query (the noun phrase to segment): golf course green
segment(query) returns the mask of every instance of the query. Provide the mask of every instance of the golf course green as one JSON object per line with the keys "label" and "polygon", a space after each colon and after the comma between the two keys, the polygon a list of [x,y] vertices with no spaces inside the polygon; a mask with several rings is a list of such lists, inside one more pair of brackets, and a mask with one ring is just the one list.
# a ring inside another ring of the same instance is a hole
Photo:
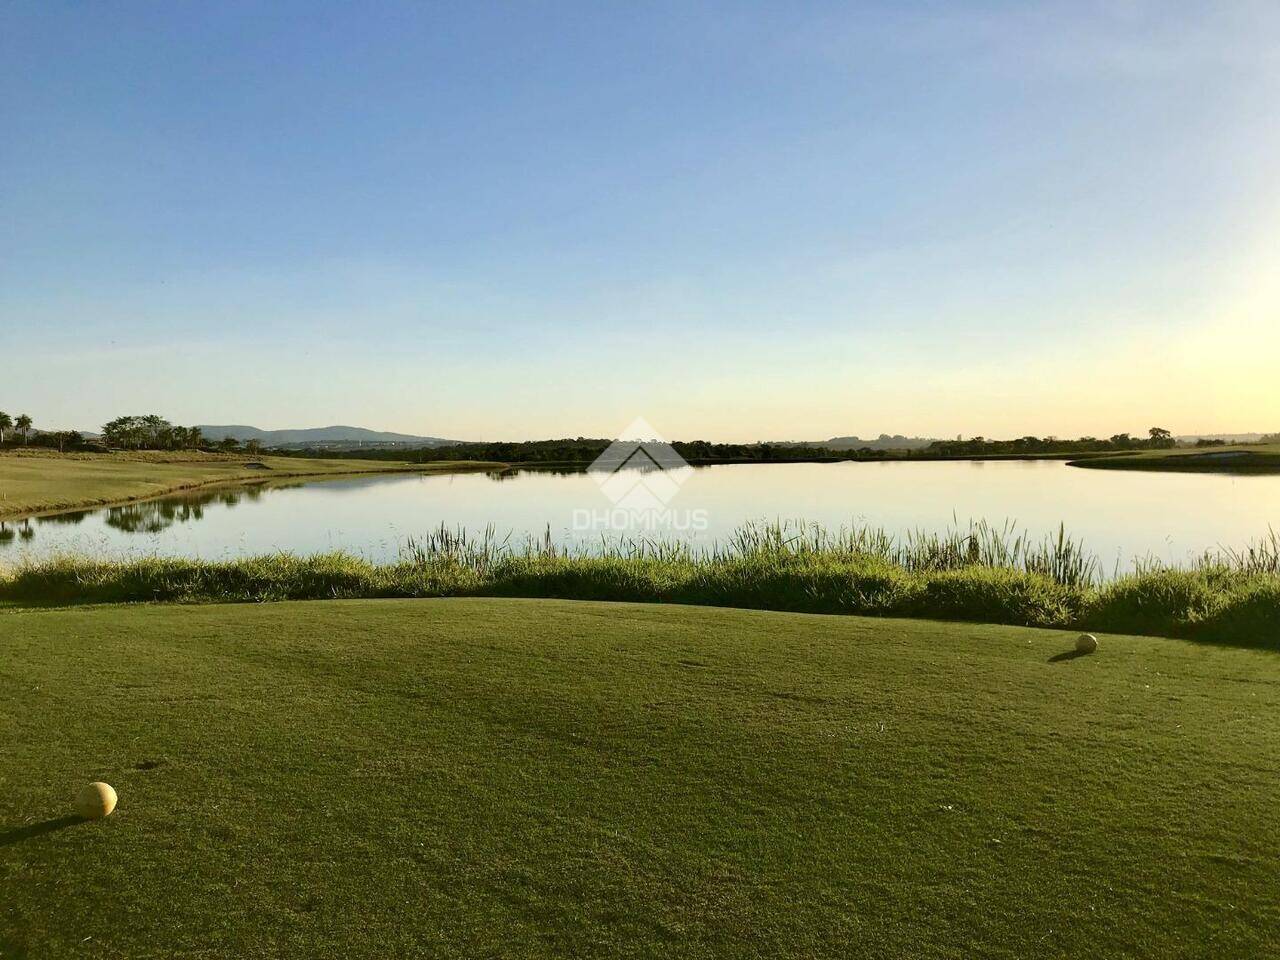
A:
{"label": "golf course green", "polygon": [[1133,470],[1245,474],[1256,473],[1280,473],[1280,444],[1244,444],[1202,448],[1193,447],[1168,450],[1154,450],[1075,459],[1071,461],[1070,466],[1109,470]]}
{"label": "golf course green", "polygon": [[70,454],[22,450],[0,454],[0,519],[136,500],[218,484],[254,482],[292,478],[325,478],[370,473],[441,472],[497,467],[502,465],[465,462],[422,464],[362,460],[320,459],[181,451],[171,452],[136,451],[105,454],[84,453]]}
{"label": "golf course green", "polygon": [[[776,956],[885,957],[1270,957],[1280,950],[1277,851],[1280,847],[1280,657],[1270,651],[1104,634],[1097,654],[1073,656],[1075,634],[1052,630],[654,605],[503,599],[438,599],[0,610],[0,957]],[[107,820],[83,823],[71,816],[75,792],[91,779],[114,785],[120,805]]]}

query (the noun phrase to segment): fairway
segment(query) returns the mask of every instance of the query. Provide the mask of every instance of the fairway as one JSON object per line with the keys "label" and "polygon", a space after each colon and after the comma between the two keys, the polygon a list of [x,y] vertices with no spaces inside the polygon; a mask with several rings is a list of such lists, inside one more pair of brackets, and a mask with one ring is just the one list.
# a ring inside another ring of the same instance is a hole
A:
{"label": "fairway", "polygon": [[1189,447],[1177,449],[1144,451],[1078,459],[1071,462],[1071,466],[1099,469],[1227,473],[1280,473],[1280,443],[1226,445],[1219,447]]}
{"label": "fairway", "polygon": [[142,452],[64,455],[23,451],[0,455],[0,518],[135,500],[220,483],[251,482],[298,477],[318,477],[391,472],[442,472],[500,466],[466,462],[419,464],[362,460],[318,459],[242,454],[209,454],[197,452]]}
{"label": "fairway", "polygon": [[[682,607],[557,601],[449,599],[0,611],[0,957],[347,956],[1265,957],[1280,950],[1276,849],[1280,849],[1280,655],[1167,640],[1103,636],[1098,654],[1071,658],[1075,635],[1047,630]],[[76,788],[99,778],[118,789],[118,811],[98,824],[68,819]]]}

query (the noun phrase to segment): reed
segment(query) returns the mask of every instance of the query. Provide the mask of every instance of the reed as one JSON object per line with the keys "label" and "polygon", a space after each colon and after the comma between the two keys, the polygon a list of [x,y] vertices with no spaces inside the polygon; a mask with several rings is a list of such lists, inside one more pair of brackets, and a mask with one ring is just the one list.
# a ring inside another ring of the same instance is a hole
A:
{"label": "reed", "polygon": [[592,544],[556,545],[548,527],[541,538],[513,542],[510,536],[499,539],[492,525],[477,534],[445,525],[421,538],[411,538],[401,552],[401,559],[416,564],[450,562],[486,571],[502,560],[515,557],[534,558],[614,559],[709,563],[771,558],[821,557],[848,560],[877,560],[915,572],[955,570],[976,567],[1007,569],[1040,574],[1066,586],[1092,586],[1100,580],[1100,563],[1061,527],[1056,534],[1037,539],[1007,523],[1000,528],[983,521],[972,523],[965,529],[954,527],[944,532],[913,531],[900,538],[878,527],[829,528],[802,521],[780,521],[768,523],[746,523],[725,540],[698,546],[687,541],[632,536],[604,537]]}
{"label": "reed", "polygon": [[900,538],[876,528],[827,529],[800,521],[745,525],[725,541],[702,545],[644,537],[618,537],[576,546],[557,544],[549,531],[518,541],[489,527],[477,533],[443,527],[406,543],[397,562],[379,565],[341,552],[305,557],[284,554],[215,562],[157,558],[117,561],[70,556],[23,564],[0,574],[0,602],[24,605],[151,601],[253,601],[377,597],[510,596],[681,603],[807,612],[931,618],[1167,636],[1280,649],[1280,539],[1274,532],[1240,549],[1211,551],[1183,569],[1144,559],[1129,573],[1104,579],[1099,562],[1063,530],[1038,540],[1012,528],[978,523],[942,533],[917,532]]}

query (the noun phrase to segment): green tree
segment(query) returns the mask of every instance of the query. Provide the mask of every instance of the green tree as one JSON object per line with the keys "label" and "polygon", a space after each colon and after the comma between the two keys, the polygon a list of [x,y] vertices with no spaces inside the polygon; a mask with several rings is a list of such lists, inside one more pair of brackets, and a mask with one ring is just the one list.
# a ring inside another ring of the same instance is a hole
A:
{"label": "green tree", "polygon": [[10,416],[6,413],[0,411],[0,444],[3,444],[5,431],[10,429],[13,425],[13,422]]}
{"label": "green tree", "polygon": [[139,418],[142,432],[144,436],[144,442],[154,449],[162,444],[165,433],[171,426],[167,420],[153,414]]}
{"label": "green tree", "polygon": [[135,446],[137,433],[135,422],[137,418],[122,416],[112,420],[102,426],[103,441],[110,447],[123,448],[129,448]]}
{"label": "green tree", "polygon": [[156,415],[128,416],[119,417],[104,425],[102,429],[104,441],[110,446],[128,449],[158,449],[172,444],[173,426],[166,420]]}
{"label": "green tree", "polygon": [[42,439],[46,445],[56,446],[59,452],[63,452],[68,448],[78,448],[83,444],[84,438],[78,431],[61,431],[46,432]]}
{"label": "green tree", "polygon": [[23,440],[24,444],[29,442],[29,436],[33,423],[32,418],[26,414],[21,414],[16,419],[15,423],[16,429],[23,433]]}
{"label": "green tree", "polygon": [[1174,446],[1175,442],[1170,431],[1160,427],[1153,427],[1148,430],[1151,446],[1159,448],[1166,448]]}

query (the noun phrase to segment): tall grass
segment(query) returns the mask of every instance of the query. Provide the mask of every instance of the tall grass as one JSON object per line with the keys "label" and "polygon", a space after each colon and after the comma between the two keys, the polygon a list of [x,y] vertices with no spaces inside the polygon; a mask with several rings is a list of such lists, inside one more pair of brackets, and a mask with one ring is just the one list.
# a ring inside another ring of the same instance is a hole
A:
{"label": "tall grass", "polygon": [[1270,529],[1267,535],[1239,550],[1227,547],[1220,547],[1216,550],[1208,552],[1199,560],[1199,567],[1203,569],[1213,569],[1275,576],[1280,574],[1280,536],[1274,529]]}
{"label": "tall grass", "polygon": [[477,534],[444,526],[423,537],[410,539],[401,553],[402,559],[418,564],[446,562],[486,570],[511,557],[648,560],[712,563],[775,557],[877,560],[914,572],[956,570],[971,567],[993,567],[1041,574],[1067,586],[1090,586],[1100,579],[1100,563],[1060,527],[1058,533],[1035,540],[1009,523],[997,528],[984,521],[972,523],[964,530],[954,527],[945,532],[915,531],[898,538],[881,528],[861,527],[830,529],[815,523],[786,521],[769,523],[748,523],[735,530],[726,541],[700,545],[681,540],[630,536],[604,537],[594,544],[556,545],[548,527],[542,537],[513,542],[510,536],[499,540],[492,525]]}
{"label": "tall grass", "polygon": [[375,597],[506,596],[690,603],[823,613],[906,616],[1187,637],[1205,641],[1280,648],[1280,538],[1273,532],[1240,550],[1218,549],[1181,568],[1146,559],[1130,574],[1104,579],[1099,563],[1063,530],[1038,540],[1011,528],[980,523],[942,533],[917,532],[900,538],[876,528],[827,529],[803,522],[745,525],[725,541],[704,545],[640,537],[603,538],[598,544],[565,547],[554,542],[550,532],[515,542],[489,528],[477,534],[445,527],[407,543],[396,563],[378,564],[340,553],[301,557],[285,554],[218,562],[159,559],[106,561],[71,556],[24,564],[0,575],[0,601],[27,604],[151,601],[261,601],[295,599]]}

